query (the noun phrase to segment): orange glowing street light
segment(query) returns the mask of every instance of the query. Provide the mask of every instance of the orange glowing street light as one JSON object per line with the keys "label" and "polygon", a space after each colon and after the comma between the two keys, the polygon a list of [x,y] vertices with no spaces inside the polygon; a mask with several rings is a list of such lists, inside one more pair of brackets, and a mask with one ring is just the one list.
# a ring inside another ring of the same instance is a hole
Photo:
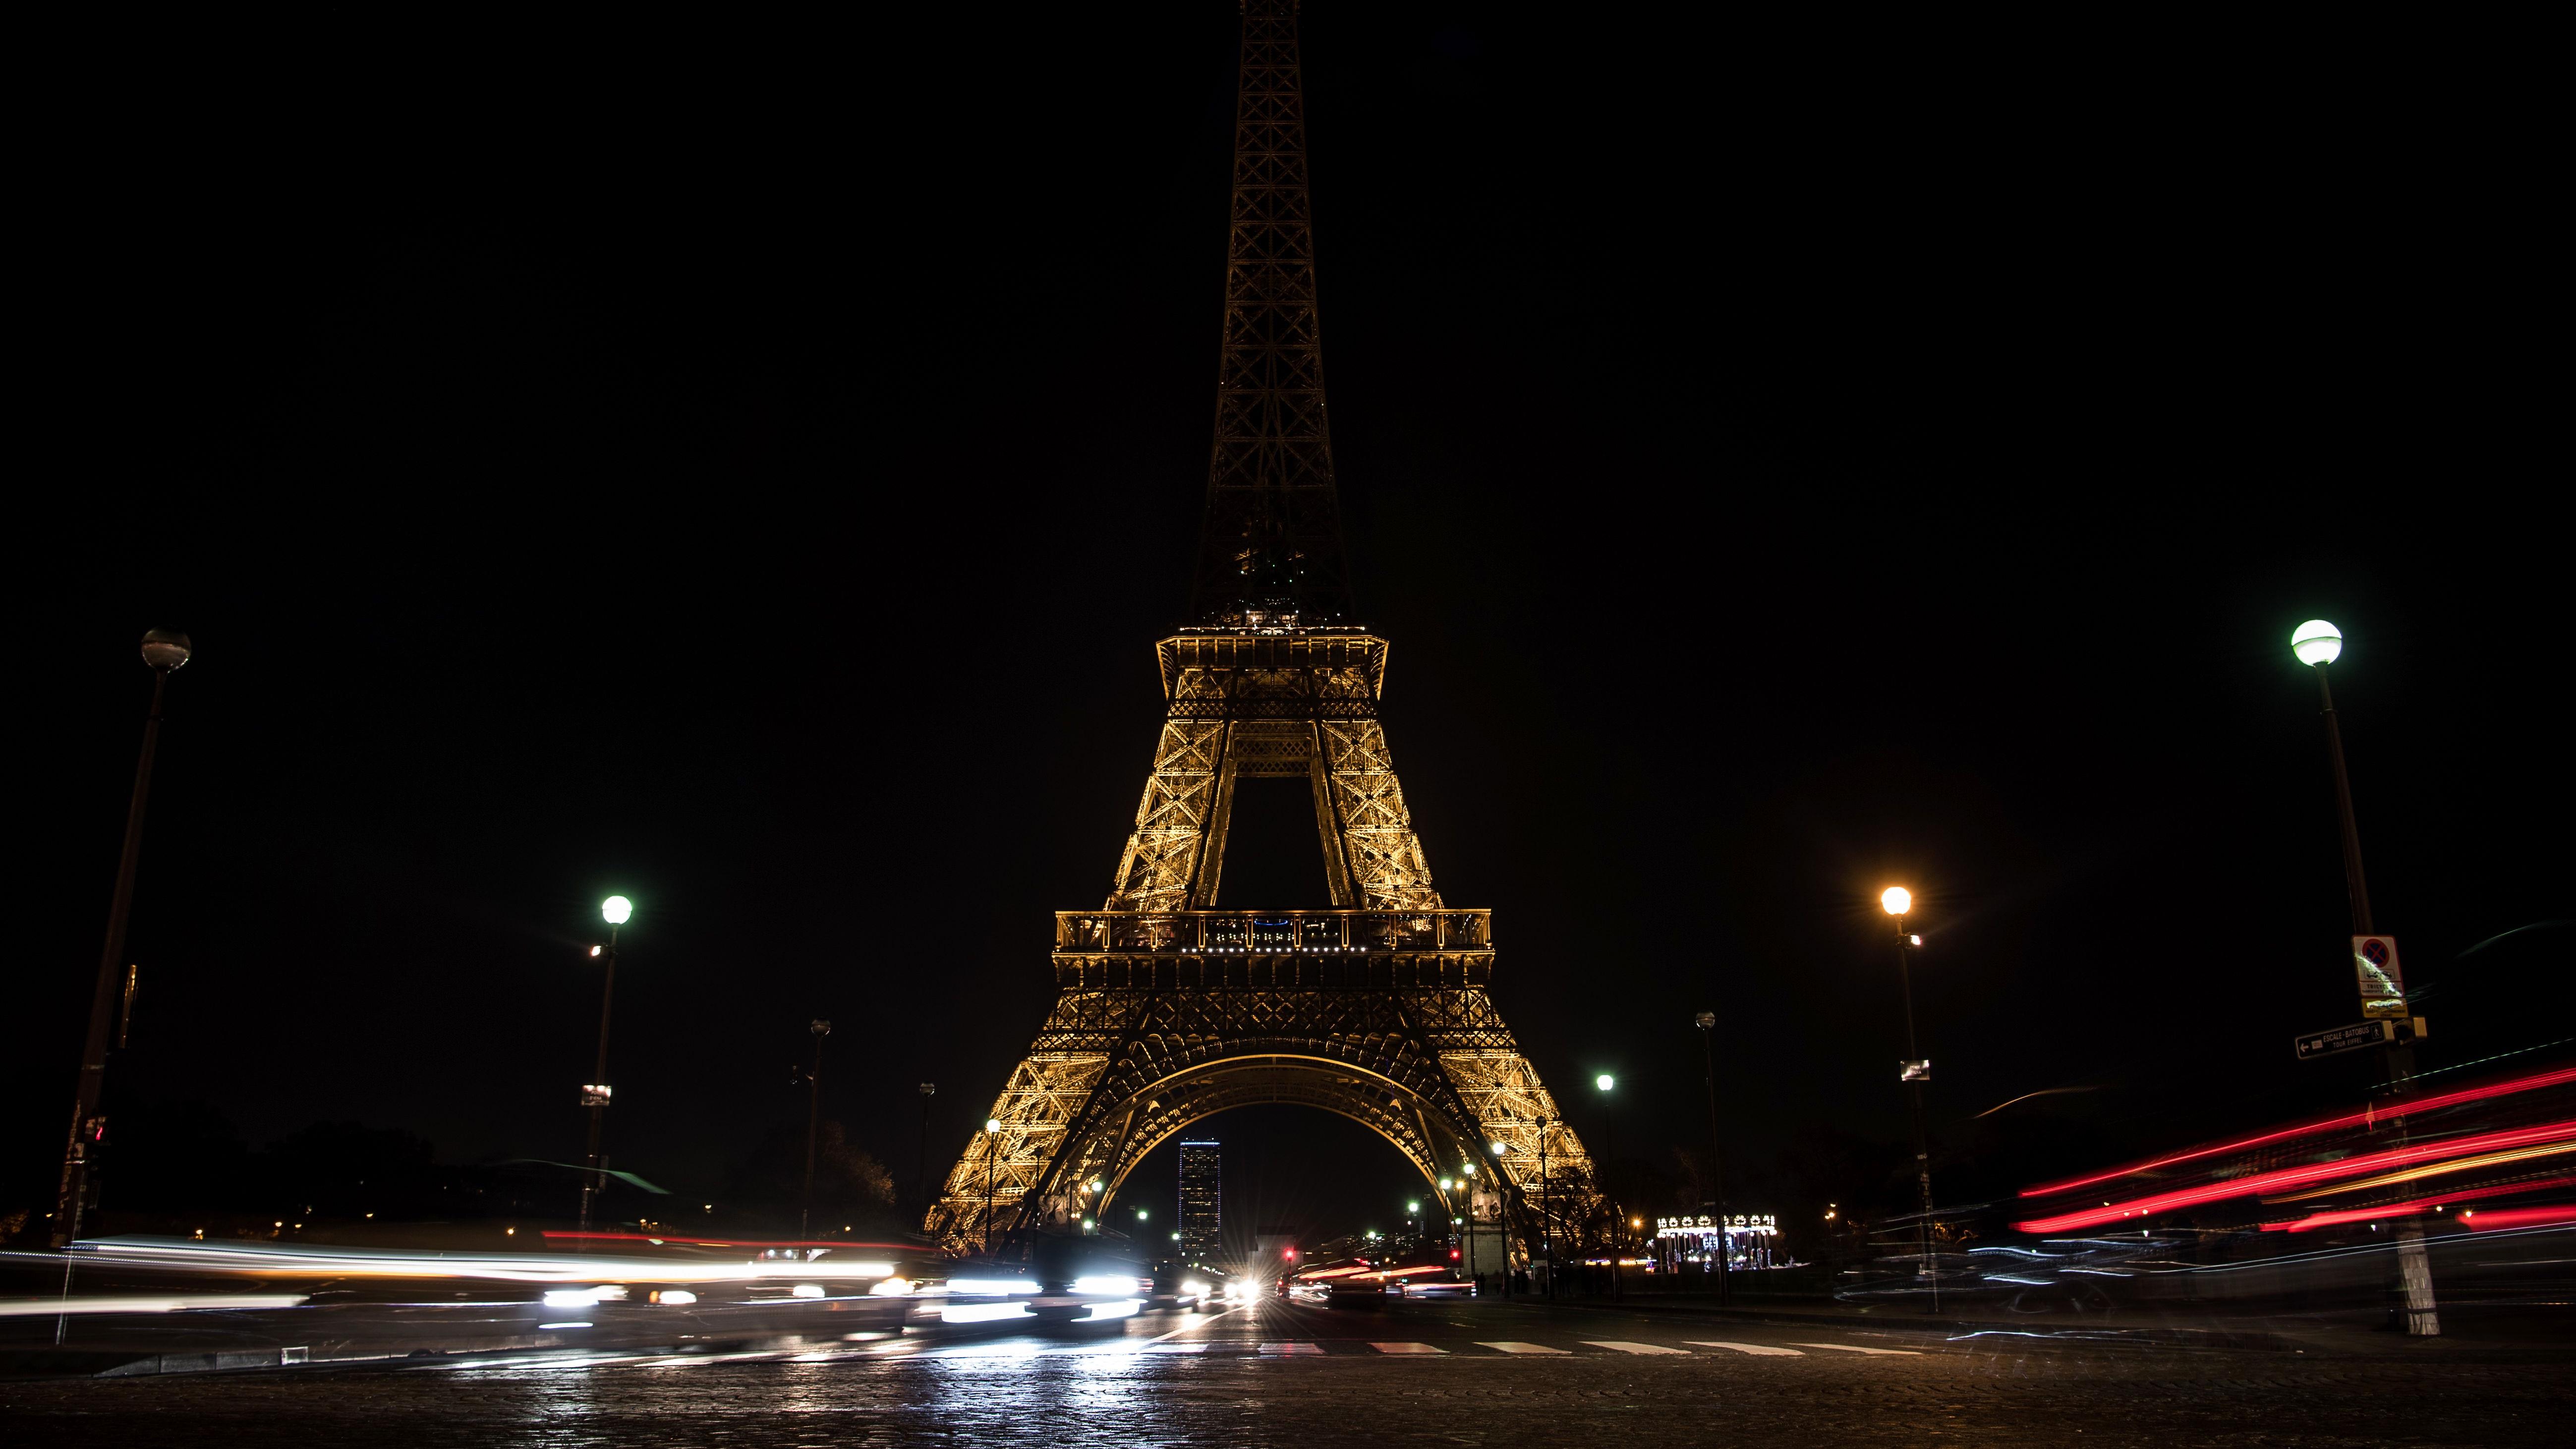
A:
{"label": "orange glowing street light", "polygon": [[1930,1061],[1919,1056],[1910,988],[1909,951],[1921,946],[1921,936],[1906,932],[1904,923],[1914,901],[1910,890],[1902,886],[1888,886],[1879,897],[1882,909],[1897,921],[1896,943],[1906,1022],[1906,1057],[1900,1064],[1900,1081],[1909,1086],[1916,1147],[1916,1157],[1922,1216],[1918,1222],[1919,1276],[1929,1283],[1931,1294],[1928,1311],[1938,1312],[1938,1280],[1931,1252],[1930,1224],[1934,1203],[1928,1168],[1928,1140],[1922,1092],[1930,1077]]}

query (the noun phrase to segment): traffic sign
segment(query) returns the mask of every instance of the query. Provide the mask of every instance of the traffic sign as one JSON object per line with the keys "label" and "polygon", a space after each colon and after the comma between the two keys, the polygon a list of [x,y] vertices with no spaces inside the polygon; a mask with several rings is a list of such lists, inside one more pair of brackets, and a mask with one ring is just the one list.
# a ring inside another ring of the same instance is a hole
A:
{"label": "traffic sign", "polygon": [[2352,937],[2353,958],[2364,1017],[2374,1019],[2403,1019],[2410,1015],[2394,936],[2373,936]]}
{"label": "traffic sign", "polygon": [[2374,1020],[2297,1037],[2294,1044],[2297,1058],[2301,1060],[2377,1045],[2393,1039],[2394,1022]]}
{"label": "traffic sign", "polygon": [[2407,1043],[2428,1035],[2424,1018],[2409,1018],[2401,1020],[2384,1019],[2368,1021],[2317,1033],[2298,1036],[2294,1040],[2295,1055],[2301,1060],[2388,1043]]}

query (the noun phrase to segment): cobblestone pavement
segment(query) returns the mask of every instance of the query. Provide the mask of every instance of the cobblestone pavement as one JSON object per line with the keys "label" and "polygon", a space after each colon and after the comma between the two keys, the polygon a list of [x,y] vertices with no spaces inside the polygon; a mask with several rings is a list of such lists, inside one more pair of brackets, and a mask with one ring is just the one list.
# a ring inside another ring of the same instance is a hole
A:
{"label": "cobblestone pavement", "polygon": [[2576,1365],[2566,1353],[2390,1343],[2384,1353],[2308,1353],[1874,1329],[1768,1324],[1659,1311],[1573,1311],[1494,1303],[1431,1301],[1358,1312],[1267,1303],[1225,1314],[1138,1316],[1108,1336],[895,1340],[755,1353],[514,1356],[408,1366],[0,1384],[0,1438],[13,1445],[796,1445],[1313,1446],[1344,1443],[1453,1445],[1965,1443],[1979,1445],[2564,1445],[2576,1416]]}

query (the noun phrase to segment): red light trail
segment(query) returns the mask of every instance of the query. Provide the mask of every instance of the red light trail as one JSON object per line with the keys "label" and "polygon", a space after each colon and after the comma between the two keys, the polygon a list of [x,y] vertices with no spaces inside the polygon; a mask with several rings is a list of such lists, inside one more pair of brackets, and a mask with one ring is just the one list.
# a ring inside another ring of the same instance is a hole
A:
{"label": "red light trail", "polygon": [[2330,1162],[2274,1171],[2014,1224],[2017,1232],[2046,1233],[2074,1230],[2210,1202],[2265,1193],[2478,1152],[2567,1140],[2576,1136],[2576,1119],[2365,1154]]}
{"label": "red light trail", "polygon": [[[2306,1232],[2329,1226],[2414,1215],[2438,1206],[2496,1196],[2504,1196],[2576,1184],[2576,1176],[2563,1176],[2539,1181],[2508,1184],[2369,1208],[2320,1212],[2299,1220],[2261,1224],[2263,1231]],[[2498,1210],[2463,1212],[2463,1222]],[[2504,1209],[2512,1213],[2521,1209]]]}
{"label": "red light trail", "polygon": [[2019,1195],[2026,1198],[2053,1195],[2160,1167],[2356,1125],[2371,1125],[2381,1118],[2393,1119],[2447,1107],[2576,1081],[2576,1068],[2565,1068],[2524,1078],[2477,1086],[2446,1094],[2409,1100],[2385,1108],[2376,1104],[2364,1110],[2270,1132],[2235,1141],[2200,1148],[2077,1179],[2025,1188]]}
{"label": "red light trail", "polygon": [[2576,1204],[2559,1204],[2536,1207],[2478,1211],[2463,1218],[2473,1230],[2499,1230],[2508,1228],[2576,1224]]}

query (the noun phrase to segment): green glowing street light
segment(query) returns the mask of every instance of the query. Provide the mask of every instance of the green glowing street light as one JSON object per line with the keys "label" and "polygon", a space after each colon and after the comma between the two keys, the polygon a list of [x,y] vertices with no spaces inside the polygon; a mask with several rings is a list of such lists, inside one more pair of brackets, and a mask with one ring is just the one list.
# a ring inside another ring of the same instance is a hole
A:
{"label": "green glowing street light", "polygon": [[2343,638],[2336,626],[2325,620],[2311,620],[2302,624],[2293,632],[2291,643],[2294,654],[2302,664],[2314,666],[2332,663],[2340,656]]}
{"label": "green glowing street light", "polygon": [[595,1199],[605,1191],[606,1181],[603,1156],[604,1115],[612,1097],[606,1067],[619,928],[631,919],[634,904],[624,895],[612,895],[602,902],[601,915],[612,928],[605,949],[594,947],[592,953],[604,962],[602,1011],[592,1083],[584,1085],[581,1099],[590,1112],[588,1160],[580,1207],[580,1229],[586,1233],[591,1227]]}

